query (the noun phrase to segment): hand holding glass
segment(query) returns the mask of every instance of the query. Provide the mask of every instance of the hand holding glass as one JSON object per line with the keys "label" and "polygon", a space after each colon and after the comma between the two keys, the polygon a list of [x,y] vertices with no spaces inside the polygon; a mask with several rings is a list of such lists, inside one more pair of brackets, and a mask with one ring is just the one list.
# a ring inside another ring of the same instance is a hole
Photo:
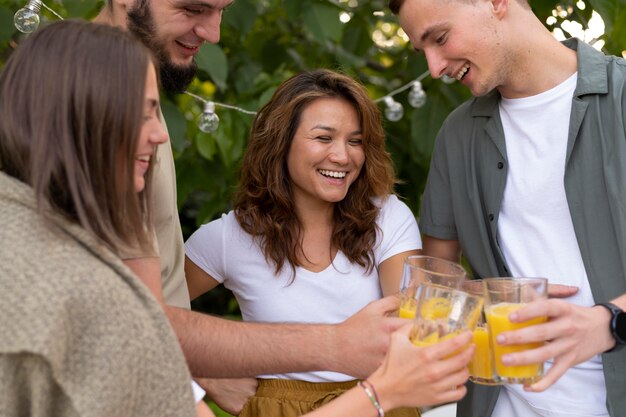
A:
{"label": "hand holding glass", "polygon": [[504,383],[529,385],[539,380],[543,374],[543,363],[518,366],[506,366],[501,362],[502,355],[538,348],[543,343],[531,343],[519,345],[511,345],[503,346],[497,343],[496,338],[500,333],[519,329],[542,323],[547,321],[547,317],[541,317],[518,323],[514,323],[509,320],[509,315],[516,310],[533,301],[547,298],[547,278],[488,278],[484,280],[486,302],[485,313],[489,328],[491,345],[493,350],[496,374]]}

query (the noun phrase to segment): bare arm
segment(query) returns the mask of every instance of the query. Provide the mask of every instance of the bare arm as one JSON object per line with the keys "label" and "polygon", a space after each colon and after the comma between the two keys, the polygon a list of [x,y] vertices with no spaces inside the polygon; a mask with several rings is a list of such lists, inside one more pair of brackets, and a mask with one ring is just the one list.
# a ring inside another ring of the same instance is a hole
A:
{"label": "bare arm", "polygon": [[[467,332],[450,340],[425,348],[418,348],[411,344],[408,337],[411,328],[410,324],[393,334],[390,350],[383,364],[368,379],[378,395],[381,407],[386,411],[400,407],[419,407],[451,402],[460,400],[466,393],[465,383],[469,375],[467,365],[474,352],[474,346],[463,349],[471,340],[471,334]],[[349,415],[368,416],[374,417],[378,415],[375,408],[361,387],[357,386],[326,405],[304,416],[305,417],[325,417]]]}
{"label": "bare arm", "polygon": [[379,366],[388,348],[391,333],[404,324],[405,320],[386,316],[398,308],[398,297],[392,296],[371,303],[344,322],[333,325],[248,323],[222,319],[170,306],[166,306],[166,312],[177,334],[193,375],[199,377],[243,377],[266,373],[301,372],[324,369],[362,377],[366,376]]}
{"label": "bare arm", "polygon": [[421,251],[417,250],[412,250],[410,251],[402,252],[387,259],[379,265],[379,278],[382,291],[384,296],[395,294],[400,290],[400,284],[402,279],[404,260],[409,256],[420,254]]}
{"label": "bare arm", "polygon": [[160,276],[161,272],[160,262],[160,258],[156,257],[145,257],[147,258],[124,259],[123,262],[149,289],[161,304],[163,304],[163,296]]}
{"label": "bare arm", "polygon": [[426,255],[444,259],[454,262],[460,262],[461,256],[461,248],[458,240],[444,240],[432,237],[433,236],[423,235],[423,254]]}
{"label": "bare arm", "polygon": [[186,279],[190,298],[192,300],[216,287],[220,283],[194,263],[185,255],[185,262],[184,266]]}

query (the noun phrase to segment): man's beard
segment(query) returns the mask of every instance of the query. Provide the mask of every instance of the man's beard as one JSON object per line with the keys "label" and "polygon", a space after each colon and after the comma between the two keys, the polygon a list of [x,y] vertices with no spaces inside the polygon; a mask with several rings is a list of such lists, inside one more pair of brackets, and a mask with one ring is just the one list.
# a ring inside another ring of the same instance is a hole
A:
{"label": "man's beard", "polygon": [[186,66],[182,66],[174,64],[167,54],[165,47],[158,39],[153,17],[147,0],[139,0],[137,6],[128,11],[128,27],[129,31],[144,43],[153,53],[158,61],[159,70],[162,89],[168,92],[178,93],[182,93],[192,81],[195,76],[197,69],[197,65],[195,61]]}

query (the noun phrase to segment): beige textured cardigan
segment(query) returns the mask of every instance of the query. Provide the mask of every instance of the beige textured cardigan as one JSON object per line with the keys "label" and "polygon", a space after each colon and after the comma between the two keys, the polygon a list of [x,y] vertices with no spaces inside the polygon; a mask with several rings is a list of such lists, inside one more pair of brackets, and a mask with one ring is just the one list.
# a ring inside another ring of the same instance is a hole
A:
{"label": "beige textured cardigan", "polygon": [[176,338],[159,305],[143,285],[121,262],[117,257],[78,226],[56,217],[46,225],[36,211],[32,188],[0,172],[0,416],[103,416],[111,417],[134,416],[193,416],[195,408],[188,370]]}

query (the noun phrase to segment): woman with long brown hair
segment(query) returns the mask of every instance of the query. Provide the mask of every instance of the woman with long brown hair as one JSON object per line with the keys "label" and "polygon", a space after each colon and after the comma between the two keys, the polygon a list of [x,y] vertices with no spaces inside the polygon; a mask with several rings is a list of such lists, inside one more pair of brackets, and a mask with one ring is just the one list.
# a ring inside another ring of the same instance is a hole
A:
{"label": "woman with long brown hair", "polygon": [[121,261],[118,255],[154,253],[153,234],[150,227],[151,211],[147,204],[152,160],[157,145],[169,139],[159,119],[159,99],[156,72],[150,53],[142,44],[118,28],[77,21],[65,21],[51,24],[28,37],[9,58],[0,77],[0,399],[0,415],[75,416],[195,416],[189,372],[176,338],[155,298]]}
{"label": "woman with long brown hair", "polygon": [[[324,323],[337,323],[346,319],[373,300],[398,291],[404,257],[417,253],[422,245],[413,213],[392,193],[395,179],[390,156],[386,151],[379,109],[369,97],[364,87],[348,76],[329,70],[315,70],[296,75],[280,85],[271,100],[263,107],[254,120],[242,166],[240,184],[233,211],[199,229],[186,243],[186,274],[192,299],[222,283],[235,293],[245,321]],[[246,403],[242,416],[294,416],[316,408],[357,383],[353,376],[320,371],[260,376],[257,395]],[[417,415],[417,410],[399,410],[388,415]]]}

